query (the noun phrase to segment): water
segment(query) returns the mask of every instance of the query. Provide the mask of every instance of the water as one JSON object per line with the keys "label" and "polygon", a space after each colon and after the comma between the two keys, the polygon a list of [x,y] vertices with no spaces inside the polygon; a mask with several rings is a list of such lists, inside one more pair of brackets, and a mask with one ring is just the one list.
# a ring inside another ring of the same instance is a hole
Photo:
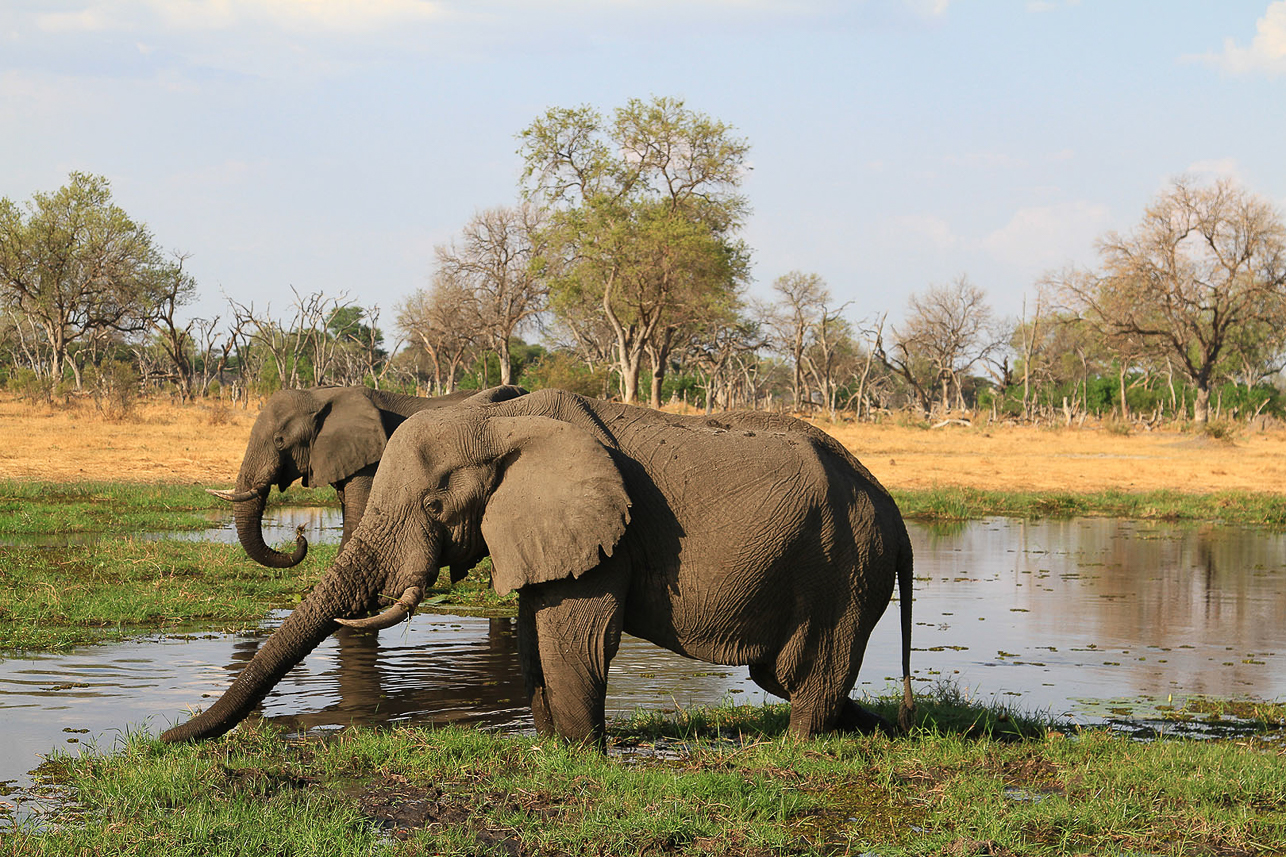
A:
{"label": "water", "polygon": [[[1065,521],[982,520],[945,529],[911,525],[917,557],[913,670],[919,688],[948,677],[973,696],[1093,722],[1126,714],[1144,718],[1158,705],[1196,695],[1286,699],[1286,535],[1235,527],[1170,525],[1088,518]],[[328,640],[282,681],[261,707],[263,716],[293,728],[328,729],[352,723],[465,722],[501,729],[531,729],[530,715],[523,703],[511,621],[421,614],[375,637],[338,635]],[[267,630],[251,634],[138,640],[62,654],[0,660],[0,782],[0,794],[28,783],[28,772],[55,748],[74,751],[92,741],[107,748],[127,730],[159,731],[185,716],[186,706],[210,704],[259,646]],[[719,667],[686,659],[628,637],[610,670],[609,711],[620,716],[638,707],[663,708],[767,699],[741,668]],[[858,691],[883,692],[897,679],[899,654],[897,610],[888,610],[869,646]],[[336,516],[283,508],[270,541],[287,540],[301,521],[312,528],[309,541],[336,541],[339,534]]]}

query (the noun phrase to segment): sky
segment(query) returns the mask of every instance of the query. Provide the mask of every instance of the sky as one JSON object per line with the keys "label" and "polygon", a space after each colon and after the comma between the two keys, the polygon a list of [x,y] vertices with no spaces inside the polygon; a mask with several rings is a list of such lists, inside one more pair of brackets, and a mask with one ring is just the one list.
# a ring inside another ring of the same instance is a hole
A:
{"label": "sky", "polygon": [[381,308],[381,326],[392,329],[396,302],[430,282],[434,246],[449,241],[478,210],[517,202],[521,169],[517,134],[548,108],[589,104],[606,113],[634,98],[670,96],[730,126],[752,145],[744,191],[753,209],[743,234],[753,253],[752,296],[769,297],[773,279],[793,270],[820,274],[855,323],[886,313],[896,325],[912,295],[964,276],[985,291],[997,316],[1019,316],[1043,273],[1096,263],[1095,240],[1109,230],[1129,231],[1174,177],[1230,178],[1286,210],[1286,0],[847,0],[5,0],[0,10],[0,196],[21,202],[64,185],[71,170],[107,176],[117,205],[147,224],[160,247],[186,255],[200,295],[189,314],[227,317],[226,297],[286,317],[293,293],[323,292]]}

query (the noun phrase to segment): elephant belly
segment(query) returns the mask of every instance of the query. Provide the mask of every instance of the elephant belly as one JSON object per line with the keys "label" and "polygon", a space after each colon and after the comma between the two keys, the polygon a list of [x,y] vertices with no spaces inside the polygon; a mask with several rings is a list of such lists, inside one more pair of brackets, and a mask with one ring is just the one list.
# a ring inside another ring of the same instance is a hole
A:
{"label": "elephant belly", "polygon": [[684,568],[681,573],[666,575],[667,581],[632,587],[626,603],[624,628],[627,632],[688,657],[716,664],[735,665],[770,662],[789,636],[792,623],[793,599],[775,588],[741,575],[697,575]]}

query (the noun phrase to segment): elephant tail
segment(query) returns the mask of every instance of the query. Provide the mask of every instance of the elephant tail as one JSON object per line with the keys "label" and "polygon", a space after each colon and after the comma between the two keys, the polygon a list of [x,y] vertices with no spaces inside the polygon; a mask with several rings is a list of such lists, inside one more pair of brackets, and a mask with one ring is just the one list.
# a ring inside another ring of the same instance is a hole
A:
{"label": "elephant tail", "polygon": [[896,570],[899,593],[899,604],[901,623],[902,651],[903,696],[898,713],[898,725],[903,733],[908,732],[912,726],[915,707],[911,682],[911,650],[913,583],[913,553],[909,537],[904,532],[904,541],[899,552]]}

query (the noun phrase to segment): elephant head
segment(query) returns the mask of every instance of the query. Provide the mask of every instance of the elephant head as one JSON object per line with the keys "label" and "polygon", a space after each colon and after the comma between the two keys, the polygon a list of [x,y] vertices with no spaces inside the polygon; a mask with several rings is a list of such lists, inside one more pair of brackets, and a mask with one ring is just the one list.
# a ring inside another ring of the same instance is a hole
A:
{"label": "elephant head", "polygon": [[290,567],[300,562],[307,553],[307,540],[301,535],[297,536],[295,549],[290,555],[267,547],[262,535],[262,517],[267,498],[274,484],[282,491],[299,478],[309,487],[340,482],[381,459],[387,438],[380,412],[361,388],[336,387],[278,391],[270,397],[253,426],[234,492],[210,491],[217,496],[233,502],[235,524],[241,545],[253,560],[270,567]]}
{"label": "elephant head", "polygon": [[[630,503],[620,471],[607,449],[584,430],[544,416],[484,417],[471,411],[439,411],[413,416],[390,438],[361,523],[319,583],[264,644],[226,692],[211,708],[162,734],[166,742],[198,740],[223,734],[243,718],[295,664],[341,625],[374,630],[395,624],[416,608],[442,564],[473,563],[489,553],[493,559],[493,586],[501,595],[533,583],[578,577],[612,554],[628,523]],[[393,605],[377,616],[359,619],[376,605],[397,595]],[[304,471],[310,461],[293,464]]]}

